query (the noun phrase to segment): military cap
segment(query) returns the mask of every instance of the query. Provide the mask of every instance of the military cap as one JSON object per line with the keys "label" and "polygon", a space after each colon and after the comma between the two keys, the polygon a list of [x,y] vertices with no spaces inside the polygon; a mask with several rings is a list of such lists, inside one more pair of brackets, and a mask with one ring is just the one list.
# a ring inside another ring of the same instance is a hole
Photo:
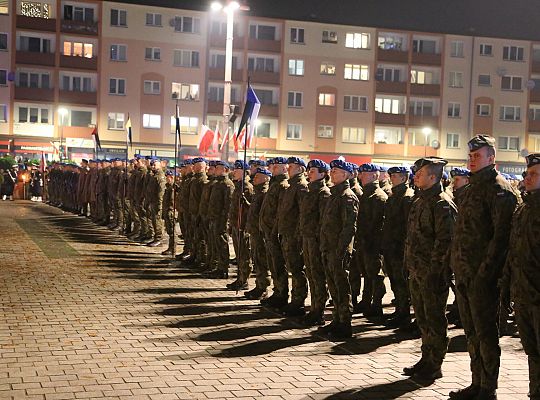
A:
{"label": "military cap", "polygon": [[272,159],[272,163],[275,165],[280,164],[286,164],[288,163],[288,159],[284,157],[279,156]]}
{"label": "military cap", "polygon": [[301,158],[293,156],[287,159],[287,163],[290,164],[296,164],[301,166],[306,167],[306,165],[305,161]]}
{"label": "military cap", "polygon": [[178,168],[182,168],[186,166],[184,165],[186,165],[184,161],[179,161],[176,167]]}
{"label": "military cap", "polygon": [[222,166],[228,169],[230,169],[230,166],[228,162],[220,160],[216,160],[218,161],[215,161],[215,166]]}
{"label": "military cap", "polygon": [[407,174],[410,172],[410,168],[403,166],[393,166],[395,167],[390,167],[387,171],[389,175],[398,173],[403,174]]}
{"label": "military cap", "polygon": [[483,147],[488,146],[494,148],[495,146],[495,140],[492,136],[479,134],[472,138],[468,143],[469,152],[470,151],[474,151],[478,150]]}
{"label": "military cap", "polygon": [[172,176],[174,175],[174,171],[171,170],[167,170],[165,173],[166,176]]}
{"label": "military cap", "polygon": [[344,170],[350,173],[353,173],[353,169],[352,164],[343,160],[338,159],[336,160],[331,161],[330,166],[330,168],[336,168]]}
{"label": "military cap", "polygon": [[255,166],[264,167],[268,165],[268,164],[265,160],[257,159],[251,159],[248,164],[251,166]]}
{"label": "military cap", "polygon": [[193,164],[199,163],[202,162],[206,162],[205,158],[201,157],[196,157],[192,159]]}
{"label": "military cap", "polygon": [[109,163],[112,162],[108,159],[103,159],[102,162],[106,162]]}
{"label": "military cap", "polygon": [[214,160],[209,160],[208,165],[210,167],[215,167],[216,165],[216,161]]}
{"label": "military cap", "polygon": [[511,178],[509,174],[505,173],[501,173],[502,176],[507,180],[511,180]]}
{"label": "military cap", "polygon": [[87,163],[90,161],[87,159],[82,159],[81,162],[85,162]]}
{"label": "military cap", "polygon": [[186,165],[184,166],[191,165],[193,164],[193,160],[191,159],[187,159],[184,161],[184,165]]}
{"label": "military cap", "polygon": [[259,174],[257,173],[263,174],[270,177],[272,176],[272,173],[268,170],[264,168],[258,167],[257,168],[255,174]]}
{"label": "military cap", "polygon": [[322,160],[318,159],[313,159],[308,162],[307,167],[308,169],[313,168],[317,168],[320,170],[322,169],[326,171],[327,172],[329,171],[330,167],[327,163]]}
{"label": "military cap", "polygon": [[246,163],[242,160],[236,160],[234,163],[234,169],[249,169],[249,167],[247,163]]}
{"label": "military cap", "polygon": [[451,177],[462,176],[470,176],[470,170],[466,169],[468,168],[458,167],[454,167],[450,172]]}
{"label": "military cap", "polygon": [[443,180],[447,180],[449,177],[447,172],[445,171],[443,171],[442,174],[442,178]]}
{"label": "military cap", "polygon": [[447,161],[439,157],[423,157],[425,158],[418,159],[414,164],[412,168],[414,173],[415,173],[423,167],[427,165],[439,165],[443,167],[448,163]]}
{"label": "military cap", "polygon": [[268,158],[267,160],[267,164],[268,166],[274,164],[274,159],[272,158]]}
{"label": "military cap", "polygon": [[378,165],[371,163],[364,163],[359,167],[359,171],[362,172],[376,172],[380,170]]}
{"label": "military cap", "polygon": [[518,177],[514,174],[510,174],[510,178],[513,180],[518,180]]}
{"label": "military cap", "polygon": [[525,157],[528,169],[529,168],[540,164],[540,153],[532,153]]}
{"label": "military cap", "polygon": [[134,159],[138,159],[137,160],[142,158],[143,157],[139,154],[135,154],[134,157]]}
{"label": "military cap", "polygon": [[386,172],[388,171],[388,167],[382,166],[378,166],[380,172]]}

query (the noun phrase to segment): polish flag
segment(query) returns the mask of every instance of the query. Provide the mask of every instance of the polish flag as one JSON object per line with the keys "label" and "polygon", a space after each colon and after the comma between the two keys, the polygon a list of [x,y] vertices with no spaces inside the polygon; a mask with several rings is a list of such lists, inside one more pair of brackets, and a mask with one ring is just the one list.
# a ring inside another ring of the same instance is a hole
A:
{"label": "polish flag", "polygon": [[219,123],[217,123],[216,126],[212,143],[212,153],[217,153],[219,149],[219,144],[221,140],[221,134],[219,130]]}
{"label": "polish flag", "polygon": [[228,147],[229,137],[229,127],[227,127],[227,129],[220,147],[220,151],[221,153],[227,144]]}
{"label": "polish flag", "polygon": [[203,124],[201,127],[201,131],[200,131],[198,147],[200,153],[202,154],[206,154],[211,147],[213,143],[215,134],[214,133],[209,127]]}
{"label": "polish flag", "polygon": [[251,138],[249,136],[247,139],[247,143],[246,140],[246,136],[245,138],[246,132],[246,128],[244,125],[244,127],[240,132],[238,135],[234,136],[233,140],[234,142],[234,148],[235,152],[238,152],[241,148],[243,151],[246,147],[250,147]]}

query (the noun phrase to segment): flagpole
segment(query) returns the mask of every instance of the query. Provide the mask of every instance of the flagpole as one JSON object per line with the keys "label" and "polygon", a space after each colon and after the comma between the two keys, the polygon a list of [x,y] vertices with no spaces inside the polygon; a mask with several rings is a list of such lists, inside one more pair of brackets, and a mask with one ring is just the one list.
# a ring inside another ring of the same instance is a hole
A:
{"label": "flagpole", "polygon": [[[125,164],[123,181],[123,198],[122,202],[123,208],[122,213],[126,206],[126,200],[127,184],[128,178],[127,174],[128,168],[128,158],[129,154],[128,152],[129,138],[127,134],[126,137],[126,149]],[[123,225],[121,228],[123,231],[126,227],[127,219],[123,217]]]}
{"label": "flagpole", "polygon": [[179,124],[179,116],[178,97],[176,98],[175,115],[175,136],[174,153],[175,151],[174,160],[174,180],[172,189],[173,197],[173,220],[172,233],[174,240],[173,239],[172,259],[175,260],[176,252],[176,238],[175,234],[176,218],[176,191],[177,177],[178,155],[178,145],[180,133]]}

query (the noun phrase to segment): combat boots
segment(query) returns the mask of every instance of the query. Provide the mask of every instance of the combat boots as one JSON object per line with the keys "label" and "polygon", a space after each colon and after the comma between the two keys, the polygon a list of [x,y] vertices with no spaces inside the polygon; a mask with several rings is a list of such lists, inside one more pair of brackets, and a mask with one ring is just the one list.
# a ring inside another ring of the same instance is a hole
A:
{"label": "combat boots", "polygon": [[256,287],[255,288],[249,291],[244,292],[244,296],[248,299],[253,300],[258,300],[266,297],[267,291],[263,289]]}
{"label": "combat boots", "polygon": [[481,388],[478,394],[475,398],[475,400],[497,400],[497,397],[496,390],[492,389],[487,389]]}
{"label": "combat boots", "polygon": [[350,338],[352,337],[352,327],[350,322],[346,323],[337,323],[334,328],[329,331],[328,334],[329,340],[340,340]]}
{"label": "combat boots", "polygon": [[452,400],[471,400],[476,399],[480,391],[480,387],[475,385],[471,385],[467,387],[466,388],[455,391],[451,391],[449,394],[449,398]]}
{"label": "combat boots", "polygon": [[403,368],[403,375],[408,376],[412,376],[414,375],[419,371],[426,365],[427,361],[422,357],[417,363],[410,367],[407,367]]}
{"label": "combat boots", "polygon": [[324,326],[325,324],[324,313],[315,311],[310,311],[304,318],[302,322],[306,326]]}
{"label": "combat boots", "polygon": [[440,364],[436,364],[432,362],[426,362],[424,366],[415,372],[413,376],[418,379],[428,381],[433,381],[437,379],[442,378],[442,373]]}
{"label": "combat boots", "polygon": [[282,315],[289,317],[300,317],[305,315],[305,308],[304,304],[296,303],[290,302],[292,303],[287,304],[281,311],[282,311]]}

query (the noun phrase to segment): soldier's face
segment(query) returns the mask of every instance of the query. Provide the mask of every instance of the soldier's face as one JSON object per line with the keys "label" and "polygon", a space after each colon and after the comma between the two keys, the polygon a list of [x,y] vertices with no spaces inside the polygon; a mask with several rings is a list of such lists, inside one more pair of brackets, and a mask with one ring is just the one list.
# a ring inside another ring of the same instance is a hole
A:
{"label": "soldier's face", "polygon": [[274,164],[273,171],[273,175],[278,175],[285,174],[287,171],[287,164]]}
{"label": "soldier's face", "polygon": [[492,153],[490,156],[489,147],[485,146],[477,150],[469,152],[469,158],[468,162],[469,164],[469,168],[472,173],[475,173],[488,166],[494,164],[495,160],[495,157]]}
{"label": "soldier's face", "polygon": [[462,187],[467,185],[469,182],[469,178],[465,176],[455,176],[453,179],[453,186],[456,190]]}
{"label": "soldier's face", "polygon": [[377,180],[378,176],[378,173],[376,172],[362,172],[360,176],[360,177],[362,184],[362,185],[366,185]]}
{"label": "soldier's face", "polygon": [[227,171],[225,167],[221,165],[219,165],[215,167],[215,175],[218,176],[225,176],[227,173]]}
{"label": "soldier's face", "polygon": [[233,179],[238,181],[242,179],[244,171],[243,169],[234,169],[233,174]]}
{"label": "soldier's face", "polygon": [[249,171],[250,171],[250,175],[251,175],[255,174],[257,167],[256,165],[251,165]]}
{"label": "soldier's face", "polygon": [[414,180],[415,186],[422,190],[426,190],[430,188],[435,184],[436,180],[434,175],[430,173],[428,168],[424,167],[422,167],[416,172],[414,176]]}
{"label": "soldier's face", "polygon": [[335,167],[331,169],[330,174],[331,181],[336,185],[343,183],[346,180],[352,175],[348,173],[348,172],[339,168]]}
{"label": "soldier's face", "polygon": [[206,170],[206,163],[204,162],[198,162],[193,165],[193,172],[196,173],[202,172]]}
{"label": "soldier's face", "polygon": [[403,183],[407,180],[407,176],[406,178],[405,174],[398,173],[394,173],[390,175],[390,180],[392,184],[392,186],[397,186]]}
{"label": "soldier's face", "polygon": [[537,165],[530,167],[527,169],[527,173],[525,179],[524,177],[524,181],[525,189],[530,192],[532,191],[539,190],[540,188],[540,165]]}
{"label": "soldier's face", "polygon": [[253,180],[253,184],[256,185],[262,184],[263,183],[267,180],[267,176],[263,174],[259,173],[257,173],[254,178]]}
{"label": "soldier's face", "polygon": [[325,175],[324,173],[320,173],[318,168],[314,167],[313,167],[308,170],[308,178],[310,182],[318,181],[319,180],[323,179]]}
{"label": "soldier's face", "polygon": [[174,175],[167,175],[166,180],[167,178],[167,183],[172,184],[172,183],[174,179]]}
{"label": "soldier's face", "polygon": [[301,166],[297,164],[292,164],[292,163],[287,165],[287,171],[290,177],[297,175],[302,172]]}
{"label": "soldier's face", "polygon": [[208,175],[213,176],[215,175],[216,167],[212,166],[211,165],[208,169]]}

